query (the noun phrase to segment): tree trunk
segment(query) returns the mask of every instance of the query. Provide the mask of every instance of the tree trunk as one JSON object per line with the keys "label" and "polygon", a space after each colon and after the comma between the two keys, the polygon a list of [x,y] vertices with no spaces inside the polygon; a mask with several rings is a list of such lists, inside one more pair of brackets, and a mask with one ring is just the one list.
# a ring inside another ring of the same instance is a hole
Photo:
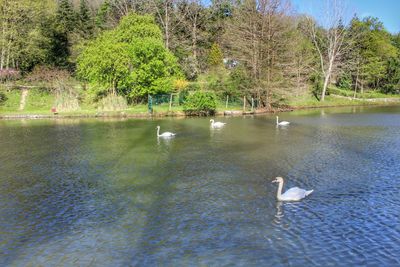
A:
{"label": "tree trunk", "polygon": [[196,45],[197,41],[197,24],[196,19],[194,19],[192,27],[192,47],[194,60],[195,58],[197,61],[197,43]]}
{"label": "tree trunk", "polygon": [[321,94],[321,98],[320,101],[324,101],[325,95],[326,95],[327,87],[329,83],[329,80],[331,75],[333,64],[334,59],[332,56],[329,62],[329,65],[328,69],[325,74],[326,74],[324,80],[323,89]]}
{"label": "tree trunk", "polygon": [[169,50],[169,22],[168,5],[168,1],[165,1],[165,44],[167,49]]}

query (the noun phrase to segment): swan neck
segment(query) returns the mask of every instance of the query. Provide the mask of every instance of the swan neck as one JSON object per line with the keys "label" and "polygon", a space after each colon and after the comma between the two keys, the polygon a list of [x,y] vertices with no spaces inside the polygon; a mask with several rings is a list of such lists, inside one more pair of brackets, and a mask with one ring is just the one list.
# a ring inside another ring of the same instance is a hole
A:
{"label": "swan neck", "polygon": [[157,127],[157,134],[158,138],[160,135],[159,133],[160,129],[161,128]]}
{"label": "swan neck", "polygon": [[279,124],[278,117],[277,115],[276,119],[276,123]]}
{"label": "swan neck", "polygon": [[277,192],[277,198],[278,200],[281,199],[282,192],[283,186],[283,181],[281,182],[279,182],[279,184]]}

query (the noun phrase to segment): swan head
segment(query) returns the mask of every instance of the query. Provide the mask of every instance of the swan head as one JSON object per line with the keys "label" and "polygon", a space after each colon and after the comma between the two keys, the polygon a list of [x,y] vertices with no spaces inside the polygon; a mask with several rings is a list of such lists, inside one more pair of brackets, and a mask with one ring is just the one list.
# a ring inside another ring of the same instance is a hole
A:
{"label": "swan head", "polygon": [[279,183],[283,182],[283,178],[281,177],[276,177],[275,180],[272,181],[272,183]]}
{"label": "swan head", "polygon": [[210,122],[214,122],[214,120],[212,119],[210,119]]}
{"label": "swan head", "polygon": [[160,129],[160,126],[157,126],[156,129]]}

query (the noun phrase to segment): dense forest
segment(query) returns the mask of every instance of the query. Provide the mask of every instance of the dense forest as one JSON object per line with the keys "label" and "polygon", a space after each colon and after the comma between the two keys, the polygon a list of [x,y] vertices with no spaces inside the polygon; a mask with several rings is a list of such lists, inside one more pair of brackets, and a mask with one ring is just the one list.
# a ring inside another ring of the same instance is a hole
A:
{"label": "dense forest", "polygon": [[[287,98],[311,93],[321,101],[334,90],[347,90],[349,95],[372,91],[390,94],[400,94],[400,34],[389,33],[379,19],[372,17],[359,18],[355,13],[349,21],[341,16],[340,7],[332,6],[328,13],[329,24],[321,25],[313,18],[303,14],[297,14],[288,0],[216,0],[204,2],[195,0],[0,0],[0,78],[3,83],[21,81],[34,85],[45,83],[56,94],[68,98],[96,102],[111,95],[122,98],[129,103],[139,103],[147,100],[148,95],[186,91],[201,91],[212,92],[221,100],[228,96],[232,98],[245,96],[256,99],[259,107],[269,107],[275,103],[284,103]],[[82,85],[80,91],[69,81],[74,81]]]}

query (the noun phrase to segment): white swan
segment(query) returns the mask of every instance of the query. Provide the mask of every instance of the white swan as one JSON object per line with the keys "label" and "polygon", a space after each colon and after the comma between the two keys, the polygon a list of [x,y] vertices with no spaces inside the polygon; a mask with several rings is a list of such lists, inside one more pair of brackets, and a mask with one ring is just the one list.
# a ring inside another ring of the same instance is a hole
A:
{"label": "white swan", "polygon": [[279,185],[277,193],[277,199],[280,201],[298,201],[304,198],[313,192],[313,190],[309,190],[309,191],[296,187],[291,188],[288,190],[283,194],[282,195],[282,190],[284,181],[282,177],[277,177],[271,182],[275,183],[279,183]]}
{"label": "white swan", "polygon": [[277,115],[276,117],[276,124],[281,126],[285,126],[290,124],[290,122],[286,121],[281,121],[280,123]]}
{"label": "white swan", "polygon": [[159,133],[160,129],[160,126],[157,126],[157,137],[171,137],[175,136],[175,133],[169,132],[165,132],[160,135]]}
{"label": "white swan", "polygon": [[219,128],[224,126],[226,123],[218,122],[214,122],[214,120],[212,119],[210,119],[211,125],[211,127],[215,128]]}

